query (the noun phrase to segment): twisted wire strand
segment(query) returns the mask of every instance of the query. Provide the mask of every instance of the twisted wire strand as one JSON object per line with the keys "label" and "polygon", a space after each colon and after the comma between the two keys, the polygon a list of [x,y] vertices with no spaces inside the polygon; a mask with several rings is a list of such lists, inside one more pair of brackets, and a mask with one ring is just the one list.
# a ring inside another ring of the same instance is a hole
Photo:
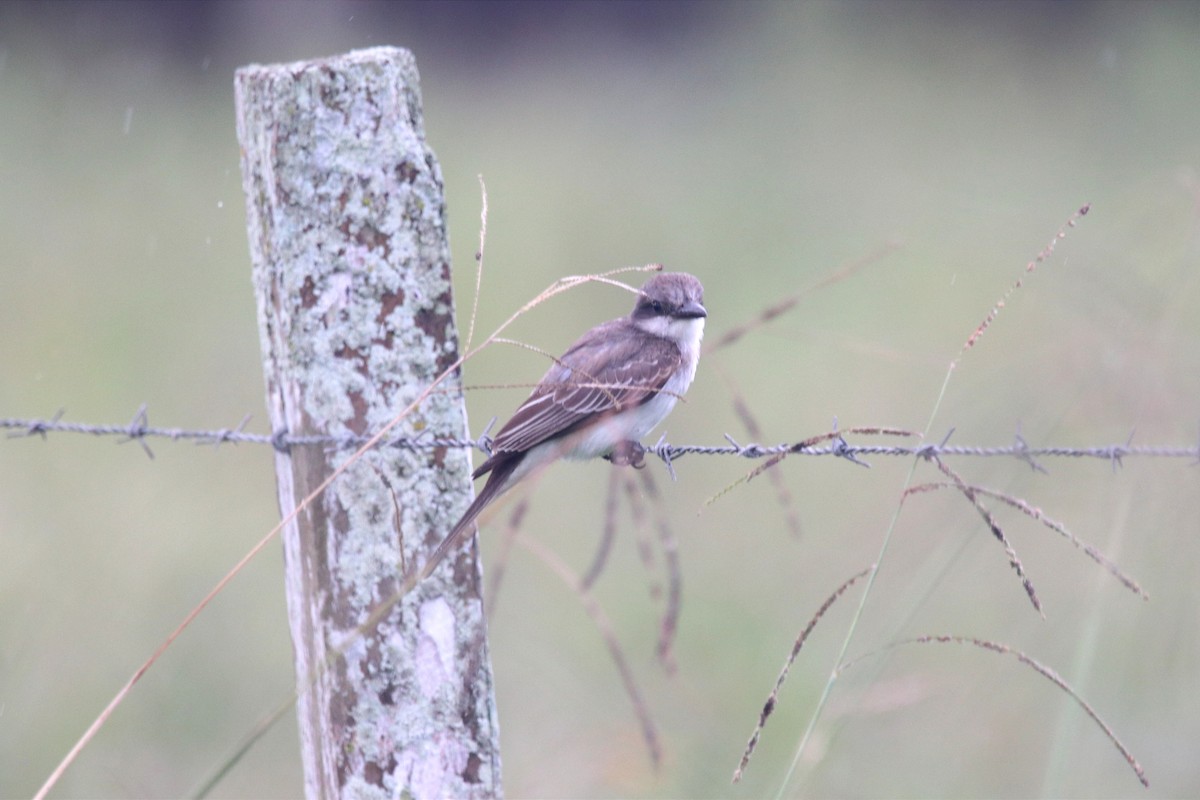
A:
{"label": "twisted wire strand", "polygon": [[[990,457],[1015,457],[1038,469],[1036,458],[1095,458],[1111,461],[1116,468],[1124,457],[1190,458],[1200,464],[1200,440],[1191,445],[1133,445],[1131,440],[1118,444],[1076,447],[1062,446],[1029,446],[1019,434],[1006,446],[951,445],[945,442],[910,444],[855,444],[848,442],[835,430],[825,443],[740,444],[726,434],[726,445],[672,444],[662,440],[644,450],[668,464],[686,455],[716,455],[758,459],[787,455],[838,456],[869,467],[859,456],[919,456],[927,458],[950,456]],[[93,424],[62,421],[62,410],[49,419],[0,418],[0,429],[9,430],[8,438],[39,436],[46,438],[48,433],[65,433],[106,437],[120,437],[120,443],[137,441],[152,458],[146,439],[162,439],[218,446],[225,443],[267,445],[283,451],[300,446],[325,446],[340,449],[360,446],[371,438],[370,434],[356,435],[295,435],[282,431],[271,434],[252,433],[243,430],[250,419],[249,414],[235,427],[216,430],[201,430],[151,426],[144,404],[128,424]],[[477,439],[425,435],[392,437],[381,442],[380,446],[417,450],[445,448],[472,448],[487,454],[491,453],[491,439],[486,430]]]}

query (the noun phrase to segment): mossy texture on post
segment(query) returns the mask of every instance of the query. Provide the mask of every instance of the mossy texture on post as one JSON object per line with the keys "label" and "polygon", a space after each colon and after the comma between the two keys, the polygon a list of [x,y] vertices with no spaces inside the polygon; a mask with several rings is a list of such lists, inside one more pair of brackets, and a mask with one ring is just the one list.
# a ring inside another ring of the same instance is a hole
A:
{"label": "mossy texture on post", "polygon": [[[415,60],[406,49],[376,48],[325,60],[241,68],[235,82],[250,247],[272,427],[293,434],[363,434],[380,430],[458,357],[442,180],[439,165],[425,141]],[[469,457],[462,449],[415,450],[376,447],[358,460],[284,530],[289,615],[295,651],[306,787],[309,797],[491,797],[500,794],[498,738],[475,549],[460,551],[363,636],[357,630],[399,588],[401,573],[424,558],[470,501]],[[286,515],[355,450],[312,446],[275,456],[281,511]],[[467,425],[459,375],[454,375],[392,431],[399,434],[464,437]],[[330,648],[343,651],[343,657],[326,662]]]}

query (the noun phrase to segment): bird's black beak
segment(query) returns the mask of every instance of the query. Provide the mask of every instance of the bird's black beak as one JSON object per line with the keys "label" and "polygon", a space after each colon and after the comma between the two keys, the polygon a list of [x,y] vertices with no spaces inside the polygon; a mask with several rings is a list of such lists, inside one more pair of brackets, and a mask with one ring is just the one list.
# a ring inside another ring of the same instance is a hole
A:
{"label": "bird's black beak", "polygon": [[707,318],[707,313],[705,308],[700,302],[694,301],[689,301],[679,308],[673,316],[681,318]]}

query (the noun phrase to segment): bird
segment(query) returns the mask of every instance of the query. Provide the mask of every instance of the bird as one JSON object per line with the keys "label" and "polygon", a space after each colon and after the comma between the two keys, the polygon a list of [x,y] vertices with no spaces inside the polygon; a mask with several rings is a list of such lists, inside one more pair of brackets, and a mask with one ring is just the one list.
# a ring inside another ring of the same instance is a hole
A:
{"label": "bird", "polygon": [[696,374],[707,311],[703,301],[703,286],[695,276],[680,272],[657,273],[642,286],[630,315],[600,324],[584,334],[556,361],[493,439],[490,455],[472,474],[473,480],[488,475],[485,485],[424,566],[419,579],[425,578],[464,537],[482,511],[518,482],[560,458],[578,460],[605,457],[617,463],[640,466],[644,451],[639,440],[664,420],[690,386]]}

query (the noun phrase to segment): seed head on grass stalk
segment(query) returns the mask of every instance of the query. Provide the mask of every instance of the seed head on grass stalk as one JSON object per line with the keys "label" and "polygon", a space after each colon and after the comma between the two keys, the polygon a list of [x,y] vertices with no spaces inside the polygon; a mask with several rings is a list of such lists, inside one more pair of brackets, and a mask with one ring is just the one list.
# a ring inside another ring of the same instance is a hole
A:
{"label": "seed head on grass stalk", "polygon": [[1050,681],[1070,696],[1101,729],[1118,750],[1144,787],[1149,788],[1149,783],[1143,768],[1127,747],[1123,744],[1109,725],[1104,721],[1090,704],[1085,700],[1055,671],[1022,652],[1005,644],[978,638],[958,635],[941,634],[923,636],[901,640],[843,663],[838,669],[839,673],[867,659],[902,646],[917,644],[949,644],[970,645],[996,654],[1012,656]]}
{"label": "seed head on grass stalk", "polygon": [[760,713],[758,722],[748,742],[739,765],[735,771],[732,780],[733,784],[739,782],[760,738],[766,723],[774,710],[779,692],[789,673],[791,667],[803,646],[821,618],[840,597],[859,580],[873,571],[875,566],[871,565],[842,583],[822,604],[796,639],[792,649]]}

